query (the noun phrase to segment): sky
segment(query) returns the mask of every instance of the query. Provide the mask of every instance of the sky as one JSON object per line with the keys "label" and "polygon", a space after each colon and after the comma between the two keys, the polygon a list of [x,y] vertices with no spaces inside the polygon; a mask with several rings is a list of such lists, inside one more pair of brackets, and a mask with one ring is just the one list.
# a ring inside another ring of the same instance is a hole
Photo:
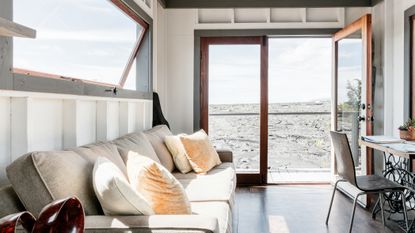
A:
{"label": "sky", "polygon": [[[332,38],[270,38],[269,43],[269,103],[283,103],[327,100],[331,99],[332,53]],[[210,45],[209,50],[209,104],[218,104],[259,103],[260,97],[260,45]],[[360,40],[353,39],[340,42],[339,53],[341,61],[339,65],[339,76],[341,80],[339,87],[339,96],[342,100],[347,97],[346,85],[348,80],[360,79],[361,75],[361,48]]]}
{"label": "sky", "polygon": [[[40,1],[26,0],[14,0],[14,21],[33,28],[37,30],[37,39],[15,38],[14,43],[14,67],[78,78],[117,84],[120,79],[125,66],[136,41],[137,24],[118,9],[109,1],[95,0],[44,0]],[[127,83],[133,90],[135,83],[127,79]]]}
{"label": "sky", "polygon": [[[330,99],[331,87],[331,38],[271,38],[269,42],[269,103],[276,103],[311,101],[325,99]],[[260,91],[260,45],[211,45],[209,49],[209,103],[214,104],[259,103]]]}

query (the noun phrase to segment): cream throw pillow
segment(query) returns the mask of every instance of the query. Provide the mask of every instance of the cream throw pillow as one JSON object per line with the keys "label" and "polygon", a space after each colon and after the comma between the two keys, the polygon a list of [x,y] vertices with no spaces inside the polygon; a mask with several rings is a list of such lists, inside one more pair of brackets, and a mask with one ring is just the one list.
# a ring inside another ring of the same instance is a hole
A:
{"label": "cream throw pillow", "polygon": [[144,196],[146,200],[148,200],[153,210],[156,214],[162,214],[166,215],[171,214],[191,214],[191,206],[185,191],[183,187],[177,179],[162,165],[146,157],[134,152],[130,151],[126,162],[127,172],[129,175],[130,182],[137,192]]}
{"label": "cream throw pillow", "polygon": [[94,164],[93,175],[93,186],[97,197],[103,209],[105,215],[152,215],[154,212],[148,201],[141,195],[137,193],[129,183],[125,176],[117,166],[105,157],[99,157]]}
{"label": "cream throw pillow", "polygon": [[186,152],[187,157],[193,169],[197,173],[206,173],[216,166],[222,164],[218,154],[213,146],[209,140],[208,136],[204,130],[200,130],[192,135],[180,136],[180,139]]}
{"label": "cream throw pillow", "polygon": [[184,147],[180,139],[180,136],[184,136],[187,134],[180,134],[176,136],[166,136],[165,139],[165,143],[166,145],[173,157],[173,160],[177,169],[182,173],[184,174],[189,172],[192,171],[192,168],[187,157],[185,148]]}

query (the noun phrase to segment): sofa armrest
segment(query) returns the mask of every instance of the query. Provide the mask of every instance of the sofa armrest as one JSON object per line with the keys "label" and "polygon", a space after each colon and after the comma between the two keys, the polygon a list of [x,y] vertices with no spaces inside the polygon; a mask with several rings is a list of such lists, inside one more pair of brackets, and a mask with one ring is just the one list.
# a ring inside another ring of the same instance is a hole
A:
{"label": "sofa armrest", "polygon": [[198,215],[163,215],[141,216],[107,216],[102,215],[98,216],[86,216],[85,223],[85,232],[111,232],[115,233],[122,232],[126,232],[126,229],[134,233],[139,232],[157,232],[176,232],[184,233],[188,232],[195,233],[219,233],[219,229],[218,222],[216,218]]}
{"label": "sofa armrest", "polygon": [[0,218],[15,213],[21,212],[25,210],[25,209],[11,185],[7,185],[0,188]]}
{"label": "sofa armrest", "polygon": [[216,150],[219,155],[220,158],[222,162],[228,162],[232,163],[233,161],[233,152],[229,150],[222,149],[218,149]]}

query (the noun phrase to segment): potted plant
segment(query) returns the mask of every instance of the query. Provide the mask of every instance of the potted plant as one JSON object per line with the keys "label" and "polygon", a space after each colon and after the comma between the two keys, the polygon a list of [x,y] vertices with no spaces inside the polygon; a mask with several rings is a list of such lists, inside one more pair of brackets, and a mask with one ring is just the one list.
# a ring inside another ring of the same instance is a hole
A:
{"label": "potted plant", "polygon": [[415,120],[410,118],[404,123],[404,124],[399,127],[400,133],[400,138],[406,140],[415,140]]}

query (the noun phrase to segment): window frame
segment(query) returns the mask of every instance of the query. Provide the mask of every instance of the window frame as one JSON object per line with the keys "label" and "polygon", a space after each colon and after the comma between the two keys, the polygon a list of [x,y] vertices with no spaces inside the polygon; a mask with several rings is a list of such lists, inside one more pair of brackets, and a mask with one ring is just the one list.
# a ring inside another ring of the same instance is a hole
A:
{"label": "window frame", "polygon": [[[59,75],[32,71],[13,67],[13,38],[4,38],[5,42],[3,42],[0,37],[0,44],[5,43],[6,47],[5,65],[8,69],[7,75],[0,77],[0,89],[7,90],[63,94],[67,94],[93,96],[121,98],[152,99],[152,34],[153,21],[151,17],[132,0],[110,0],[114,5],[129,16],[138,24],[143,27],[143,33],[138,37],[135,45],[124,68],[123,72],[120,76],[120,80],[118,84],[114,84],[92,81],[78,78],[66,77]],[[137,90],[122,89],[125,83],[133,63],[138,60],[140,53],[140,49],[144,49],[143,44],[143,40],[150,40],[147,44],[149,52],[148,59],[144,61],[149,68],[148,76],[146,81],[145,88],[139,88],[138,73],[136,75],[136,82]],[[13,12],[13,0],[7,7]],[[12,15],[1,16],[12,20]]]}

